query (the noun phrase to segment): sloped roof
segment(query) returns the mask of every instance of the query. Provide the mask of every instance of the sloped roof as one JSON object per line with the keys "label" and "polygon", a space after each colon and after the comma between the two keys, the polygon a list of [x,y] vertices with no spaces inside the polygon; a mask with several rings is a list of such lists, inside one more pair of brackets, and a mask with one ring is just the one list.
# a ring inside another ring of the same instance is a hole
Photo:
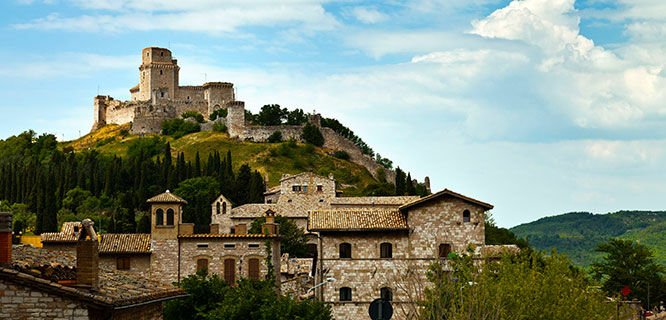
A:
{"label": "sloped roof", "polygon": [[447,189],[438,192],[418,199],[405,204],[399,207],[400,210],[404,210],[413,206],[434,200],[446,195],[454,197],[478,205],[482,207],[486,210],[491,210],[494,206],[490,204],[480,201],[470,197],[465,196]]}
{"label": "sloped roof", "polygon": [[255,234],[249,234],[244,234],[192,234],[180,235],[177,237],[183,239],[192,238],[265,238],[267,239],[272,238],[276,238],[279,236],[277,235]]}
{"label": "sloped roof", "polygon": [[357,210],[314,210],[309,212],[308,223],[308,231],[356,231],[389,230],[404,230],[408,229],[407,219],[402,213],[397,210],[380,210],[361,209]]}
{"label": "sloped roof", "polygon": [[60,269],[65,270],[74,270],[76,265],[76,259],[67,255],[40,248],[36,248],[28,245],[13,245],[12,264],[7,268],[0,268],[0,277],[12,282],[51,292],[90,304],[105,308],[119,307],[162,299],[175,298],[186,294],[183,289],[119,271],[114,271],[100,268],[99,279],[99,290],[94,291],[61,285],[57,281],[64,280],[75,280],[75,272],[54,272]]}
{"label": "sloped roof", "polygon": [[151,253],[151,234],[103,234],[99,246],[99,253]]}
{"label": "sloped roof", "polygon": [[64,222],[59,233],[42,233],[40,236],[42,242],[51,242],[55,243],[58,242],[67,243],[76,242],[79,237],[79,232],[81,229],[81,222]]}
{"label": "sloped roof", "polygon": [[134,92],[139,90],[139,84],[137,84],[137,85],[129,89],[130,92]]}
{"label": "sloped roof", "polygon": [[333,178],[318,175],[311,172],[303,172],[293,175],[288,175],[284,177],[282,177],[279,181],[281,182],[292,179],[297,177],[304,176],[310,176],[319,178],[324,179],[335,181],[335,179]]}
{"label": "sloped roof", "polygon": [[187,201],[172,193],[168,190],[165,192],[157,195],[151,198],[146,201],[148,203],[180,203],[187,204]]}
{"label": "sloped roof", "polygon": [[269,189],[265,192],[264,191],[264,195],[274,194],[280,192],[281,192],[281,188],[280,184]]}

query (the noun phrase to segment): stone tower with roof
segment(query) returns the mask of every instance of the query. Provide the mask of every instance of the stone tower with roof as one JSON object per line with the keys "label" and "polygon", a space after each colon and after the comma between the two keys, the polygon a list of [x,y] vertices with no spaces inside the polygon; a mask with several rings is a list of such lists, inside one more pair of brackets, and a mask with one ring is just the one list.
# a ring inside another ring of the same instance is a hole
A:
{"label": "stone tower with roof", "polygon": [[156,279],[162,278],[169,282],[178,281],[178,276],[179,268],[178,264],[173,262],[178,261],[178,235],[182,233],[193,233],[193,224],[182,224],[182,206],[188,202],[167,190],[168,191],[146,200],[151,206],[150,212],[151,216],[151,244],[152,252],[150,266],[150,270],[151,278]]}

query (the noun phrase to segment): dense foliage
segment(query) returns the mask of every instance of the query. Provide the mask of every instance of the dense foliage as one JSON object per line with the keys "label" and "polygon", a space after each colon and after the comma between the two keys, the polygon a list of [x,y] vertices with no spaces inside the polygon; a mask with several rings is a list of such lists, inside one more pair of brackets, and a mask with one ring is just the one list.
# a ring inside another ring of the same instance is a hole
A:
{"label": "dense foliage", "polygon": [[303,128],[302,132],[301,137],[305,142],[319,147],[323,146],[324,142],[324,138],[319,128],[309,123],[307,123]]}
{"label": "dense foliage", "polygon": [[666,211],[620,211],[615,213],[603,214],[594,214],[586,212],[577,212],[548,217],[510,228],[519,238],[526,238],[533,247],[538,250],[549,250],[556,247],[559,252],[565,253],[578,266],[586,267],[601,258],[602,254],[593,250],[598,245],[605,242],[610,238],[635,239],[654,251],[657,262],[666,267]]}
{"label": "dense foliage", "polygon": [[372,157],[376,156],[374,152],[360,137],[356,136],[354,132],[350,129],[345,126],[337,120],[332,118],[321,118],[321,126],[330,128],[337,133],[351,141],[359,147],[363,153]]}
{"label": "dense foliage", "polygon": [[171,119],[165,120],[161,123],[162,134],[165,135],[171,136],[177,139],[187,134],[201,131],[200,130],[200,123],[194,122],[186,121],[180,118]]}
{"label": "dense foliage", "polygon": [[[140,138],[131,141],[127,158],[100,155],[97,151],[89,150],[66,154],[56,148],[54,136],[45,135],[35,138],[34,132],[28,131],[0,142],[0,197],[2,205],[22,214],[18,220],[23,225],[20,229],[37,233],[57,231],[59,222],[92,218],[103,232],[136,232],[138,227],[145,232],[146,220],[140,215],[148,210],[147,199],[168,189],[173,190],[180,188],[184,192],[183,197],[194,205],[191,209],[186,209],[185,222],[195,222],[197,230],[207,230],[210,217],[210,204],[213,199],[203,199],[198,192],[186,193],[190,189],[219,185],[218,190],[226,195],[236,206],[251,202],[263,202],[264,182],[260,174],[244,164],[236,173],[232,169],[232,161],[230,151],[222,158],[218,152],[209,153],[206,162],[196,157],[194,162],[186,161],[183,152],[173,161],[169,144],[158,138]],[[162,146],[161,155],[155,155],[155,148]],[[205,210],[203,204],[204,200],[208,201]],[[202,177],[206,179],[188,180]]]}
{"label": "dense foliage", "polygon": [[226,118],[227,114],[228,114],[228,110],[223,108],[221,108],[212,112],[209,116],[210,120],[215,120],[218,118]]}
{"label": "dense foliage", "polygon": [[498,227],[495,222],[495,221],[490,212],[486,212],[484,227],[485,239],[485,244],[490,245],[504,245],[513,244],[517,245],[520,249],[529,249],[530,246],[527,240],[519,238],[511,231],[505,228]]}
{"label": "dense foliage", "polygon": [[[289,253],[289,257],[308,257],[307,239],[303,228],[298,227],[294,222],[285,217],[279,215],[275,217],[275,222],[279,224],[279,232],[281,237],[280,248],[280,254]],[[249,230],[248,233],[255,234],[262,234],[261,226],[266,222],[265,217],[260,217],[253,221]]]}
{"label": "dense foliage", "polygon": [[182,113],[182,115],[181,115],[183,119],[191,118],[195,119],[198,123],[204,123],[204,116],[198,112],[196,111],[189,111]]}
{"label": "dense foliage", "polygon": [[473,260],[471,255],[457,255],[450,258],[447,263],[454,271],[445,272],[441,263],[432,264],[426,276],[432,285],[425,289],[420,319],[486,319],[490,320],[509,319],[601,319],[606,320],[615,315],[615,305],[606,302],[605,294],[589,284],[583,272],[576,268],[572,268],[567,258],[554,253],[543,258],[539,253],[531,251],[519,256],[503,256],[500,261],[490,261],[480,265]]}
{"label": "dense foliage", "polygon": [[[627,298],[640,300],[644,307],[655,308],[662,301],[666,299],[666,284],[665,269],[661,266],[657,265],[654,259],[654,254],[645,246],[630,240],[613,239],[600,245],[594,250],[605,254],[602,260],[592,263],[591,272],[595,279],[603,281],[603,289],[611,296],[619,296],[621,290],[626,286],[631,290]],[[647,305],[650,300],[650,306]]]}
{"label": "dense foliage", "polygon": [[226,125],[226,124],[219,122],[215,122],[212,126],[212,131],[216,132],[227,133],[228,129]]}
{"label": "dense foliage", "polygon": [[190,295],[185,298],[166,302],[164,309],[164,319],[169,320],[183,319],[204,320],[217,320],[221,319],[236,320],[257,319],[274,320],[272,319],[327,320],[332,318],[330,306],[322,302],[311,300],[300,302],[279,294],[275,289],[271,280],[250,280],[240,279],[237,286],[230,286],[215,274],[208,276],[205,271],[200,271],[195,275],[191,275],[182,280],[179,285]]}
{"label": "dense foliage", "polygon": [[282,142],[282,138],[283,139],[281,131],[275,131],[268,137],[267,141],[270,143],[277,143]]}

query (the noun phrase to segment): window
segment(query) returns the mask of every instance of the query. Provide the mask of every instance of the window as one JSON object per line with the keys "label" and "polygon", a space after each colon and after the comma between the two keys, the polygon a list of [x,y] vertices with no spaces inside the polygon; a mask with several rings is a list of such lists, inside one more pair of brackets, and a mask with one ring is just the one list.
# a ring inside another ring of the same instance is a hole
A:
{"label": "window", "polygon": [[146,56],[149,56],[149,52],[146,52]]}
{"label": "window", "polygon": [[130,257],[125,256],[121,256],[116,258],[116,269],[119,270],[130,270]]}
{"label": "window", "polygon": [[384,287],[380,289],[380,298],[383,300],[388,301],[392,301],[393,295],[392,296],[392,291],[391,289],[387,287]]}
{"label": "window", "polygon": [[235,228],[233,225],[230,229],[230,233],[233,234],[235,234]]}
{"label": "window", "polygon": [[160,75],[164,74],[163,73],[163,70],[160,70]]}
{"label": "window", "polygon": [[380,246],[380,257],[383,258],[392,258],[392,244],[390,243],[381,243]]}
{"label": "window", "polygon": [[439,245],[439,258],[448,258],[448,257],[451,252],[451,246],[452,245],[443,243]]}
{"label": "window", "polygon": [[201,270],[207,270],[208,268],[208,260],[204,258],[199,258],[201,259],[197,259],[196,264],[196,270],[197,272]]}
{"label": "window", "polygon": [[161,94],[161,97],[164,97],[164,92],[159,93]]}
{"label": "window", "polygon": [[317,185],[317,187],[316,191],[321,192],[323,191],[323,186],[321,185]]}
{"label": "window", "polygon": [[197,243],[197,248],[208,248],[208,244],[206,243],[199,243],[198,245]]}
{"label": "window", "polygon": [[237,246],[236,245],[232,243],[230,244],[224,244],[224,248],[227,249],[233,249]]}
{"label": "window", "polygon": [[468,210],[464,210],[463,215],[463,222],[470,222],[470,211]]}
{"label": "window", "polygon": [[166,224],[170,226],[173,226],[174,224],[174,210],[170,208],[170,209],[167,210],[166,215]]}
{"label": "window", "polygon": [[248,277],[251,279],[259,279],[259,259],[255,258],[250,258],[248,261]]}
{"label": "window", "polygon": [[224,260],[224,279],[227,283],[231,285],[235,284],[235,265],[236,263],[234,259],[230,258]]}
{"label": "window", "polygon": [[187,100],[190,100],[190,96],[187,96]]}
{"label": "window", "polygon": [[286,202],[291,203],[293,201],[290,199]]}
{"label": "window", "polygon": [[161,52],[160,55],[163,56],[164,56],[164,52]]}
{"label": "window", "polygon": [[308,257],[313,258],[317,256],[317,245],[312,243],[311,243],[307,245],[308,249]]}
{"label": "window", "polygon": [[339,258],[351,258],[351,244],[347,243],[341,243],[339,246]]}
{"label": "window", "polygon": [[270,203],[268,204],[272,203],[272,199],[268,199],[267,202],[268,203]]}
{"label": "window", "polygon": [[307,192],[307,190],[308,186],[306,185],[304,186],[302,186],[302,190],[303,192]]}
{"label": "window", "polygon": [[259,248],[260,246],[260,245],[256,243],[255,243],[248,244],[248,247],[251,248]]}
{"label": "window", "polygon": [[164,213],[163,209],[157,209],[156,212],[156,225],[163,225],[164,223]]}
{"label": "window", "polygon": [[227,208],[226,202],[223,202],[222,205],[222,214],[226,214]]}
{"label": "window", "polygon": [[352,301],[352,292],[351,288],[347,287],[343,287],[339,289],[340,295],[340,301]]}
{"label": "window", "polygon": [[301,186],[299,185],[293,185],[292,187],[292,191],[297,192],[301,191]]}
{"label": "window", "polygon": [[323,199],[319,199],[320,204],[321,203],[325,201]]}
{"label": "window", "polygon": [[217,214],[219,215],[221,211],[220,207],[220,203],[218,202],[217,201],[216,208],[216,214]]}

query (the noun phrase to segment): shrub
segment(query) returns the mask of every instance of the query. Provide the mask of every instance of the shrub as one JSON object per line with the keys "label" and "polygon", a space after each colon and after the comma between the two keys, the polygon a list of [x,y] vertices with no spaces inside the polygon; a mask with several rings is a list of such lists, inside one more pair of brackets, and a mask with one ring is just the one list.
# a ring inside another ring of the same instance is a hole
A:
{"label": "shrub", "polygon": [[333,155],[334,157],[345,160],[349,160],[350,158],[349,154],[345,151],[339,150],[340,151],[335,151]]}
{"label": "shrub", "polygon": [[227,127],[224,123],[218,122],[217,122],[212,125],[212,129],[214,132],[218,132],[227,133]]}
{"label": "shrub", "polygon": [[204,121],[204,117],[199,112],[195,111],[187,111],[182,114],[182,118],[185,119],[189,118],[193,118],[199,123],[203,123]]}
{"label": "shrub", "polygon": [[307,144],[304,148],[305,153],[310,154],[314,153],[315,150],[313,145],[309,144]]}
{"label": "shrub", "polygon": [[282,135],[281,131],[275,131],[268,137],[267,141],[271,143],[277,143],[282,141]]}
{"label": "shrub", "polygon": [[303,131],[301,137],[305,142],[321,147],[324,143],[324,138],[320,130],[315,126],[309,123],[304,126]]}
{"label": "shrub", "polygon": [[173,137],[177,139],[187,134],[201,131],[200,130],[200,124],[196,123],[189,122],[179,118],[164,120],[161,125],[163,135],[168,135]]}
{"label": "shrub", "polygon": [[211,119],[209,120],[215,120],[219,117],[220,118],[224,118],[226,117],[228,113],[227,109],[223,109],[221,108],[214,111],[214,112],[210,114],[209,118]]}

